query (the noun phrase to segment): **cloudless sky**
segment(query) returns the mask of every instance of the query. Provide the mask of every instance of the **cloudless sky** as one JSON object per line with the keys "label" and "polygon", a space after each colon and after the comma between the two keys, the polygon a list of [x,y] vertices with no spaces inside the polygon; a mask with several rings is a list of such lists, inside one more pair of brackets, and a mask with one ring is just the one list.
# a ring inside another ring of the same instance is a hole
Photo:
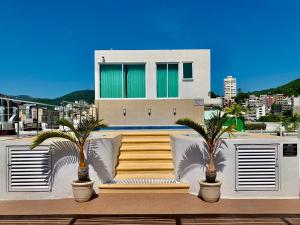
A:
{"label": "cloudless sky", "polygon": [[223,92],[222,87],[224,77],[229,73],[238,78],[238,86],[244,91],[257,90],[276,86],[300,77],[300,1],[296,0],[205,0],[185,1],[165,0],[126,0],[122,1],[78,0],[65,1],[61,0],[36,0],[0,1],[0,92],[11,95],[26,94],[37,97],[58,97],[74,90],[89,89],[94,89],[94,49],[211,49],[211,74],[212,90],[220,94]]}

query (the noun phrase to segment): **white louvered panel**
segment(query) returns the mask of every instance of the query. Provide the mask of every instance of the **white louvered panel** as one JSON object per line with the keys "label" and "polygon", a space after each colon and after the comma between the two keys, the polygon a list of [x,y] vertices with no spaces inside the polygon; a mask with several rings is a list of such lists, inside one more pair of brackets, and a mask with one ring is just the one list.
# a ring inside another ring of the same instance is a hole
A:
{"label": "white louvered panel", "polygon": [[245,144],[241,145],[236,145],[236,190],[240,191],[245,190],[251,191],[252,190],[278,190],[278,172],[277,151],[278,145],[274,144],[268,144],[256,145]]}
{"label": "white louvered panel", "polygon": [[8,176],[8,191],[47,191],[47,192],[51,190],[51,178],[50,180],[51,172],[51,154],[49,146],[40,146],[33,150],[29,150],[29,146],[8,146],[7,148]]}

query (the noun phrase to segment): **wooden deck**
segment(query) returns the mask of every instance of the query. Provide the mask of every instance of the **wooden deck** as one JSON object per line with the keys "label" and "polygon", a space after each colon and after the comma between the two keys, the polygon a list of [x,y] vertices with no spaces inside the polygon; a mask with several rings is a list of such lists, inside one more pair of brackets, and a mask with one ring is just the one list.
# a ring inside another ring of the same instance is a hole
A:
{"label": "wooden deck", "polygon": [[16,201],[0,201],[0,224],[77,224],[84,224],[88,225],[95,224],[182,224],[190,225],[201,224],[244,224],[248,225],[259,224],[263,225],[274,224],[300,224],[300,199],[271,200],[231,199],[222,199],[216,203],[205,203],[196,196],[178,193],[174,194],[147,194],[143,193],[129,194],[119,194],[103,194],[86,203],[77,203],[72,199]]}

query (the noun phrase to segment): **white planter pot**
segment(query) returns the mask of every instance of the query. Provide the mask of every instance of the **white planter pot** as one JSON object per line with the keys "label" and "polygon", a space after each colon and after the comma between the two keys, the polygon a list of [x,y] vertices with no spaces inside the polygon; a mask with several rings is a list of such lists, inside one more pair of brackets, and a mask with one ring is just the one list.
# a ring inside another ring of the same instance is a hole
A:
{"label": "white planter pot", "polygon": [[93,193],[93,186],[94,182],[92,179],[91,181],[87,182],[80,183],[80,182],[73,181],[72,183],[73,193],[74,197],[77,202],[84,202],[89,201]]}
{"label": "white planter pot", "polygon": [[206,180],[202,180],[198,183],[200,183],[200,192],[199,194],[201,198],[205,201],[210,202],[217,202],[220,198],[220,194],[221,182],[217,180],[216,181],[215,183],[208,183],[204,181]]}

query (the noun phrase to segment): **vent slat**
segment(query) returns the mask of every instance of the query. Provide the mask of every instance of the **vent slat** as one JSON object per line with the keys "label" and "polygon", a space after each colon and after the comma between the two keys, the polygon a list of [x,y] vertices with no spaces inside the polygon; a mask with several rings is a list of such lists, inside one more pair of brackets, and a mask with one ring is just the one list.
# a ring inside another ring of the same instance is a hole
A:
{"label": "vent slat", "polygon": [[276,190],[278,187],[278,182],[277,159],[277,146],[271,144],[267,145],[240,145],[236,147],[236,177],[237,175],[236,184],[236,190]]}
{"label": "vent slat", "polygon": [[35,157],[29,157],[29,155],[26,159],[25,157],[20,158],[22,157],[18,158],[14,158],[13,157],[12,162],[22,162],[27,161],[31,162],[38,161],[47,161],[49,158],[46,156],[42,157],[38,157],[34,158]]}
{"label": "vent slat", "polygon": [[43,147],[40,149],[33,150],[29,150],[28,146],[8,146],[9,162],[9,177],[8,175],[9,183],[9,191],[50,191],[51,187],[50,179],[51,175],[51,157],[49,145],[47,148]]}

